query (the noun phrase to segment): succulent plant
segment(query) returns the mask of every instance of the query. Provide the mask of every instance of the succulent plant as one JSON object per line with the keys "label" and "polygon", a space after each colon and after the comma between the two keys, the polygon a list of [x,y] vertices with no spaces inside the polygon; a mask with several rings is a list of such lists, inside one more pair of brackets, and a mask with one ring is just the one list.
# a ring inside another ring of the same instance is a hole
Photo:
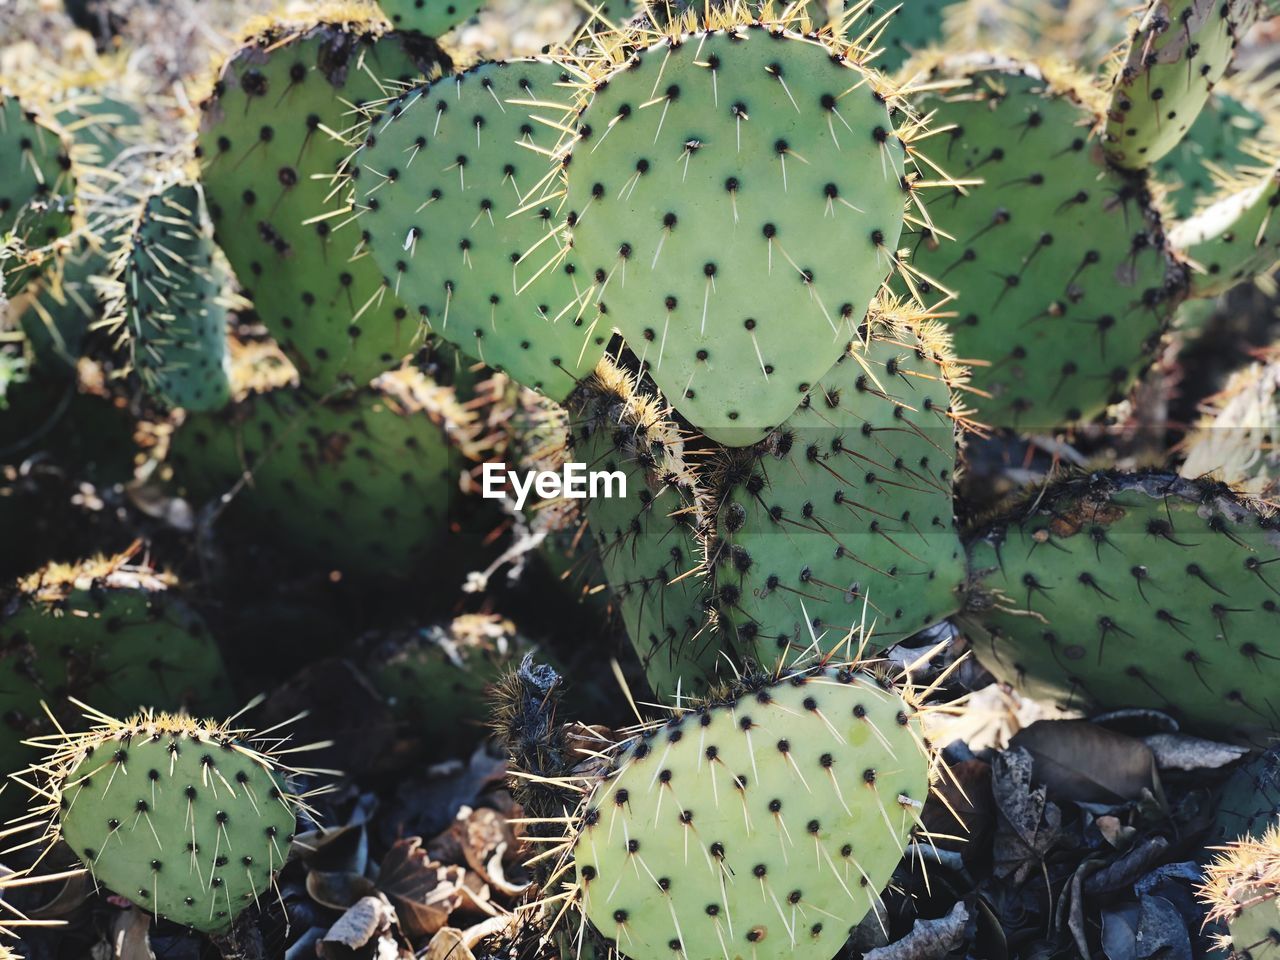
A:
{"label": "succulent plant", "polygon": [[484,4],[484,0],[377,0],[379,6],[389,20],[399,30],[419,33],[432,38],[439,37],[460,23],[474,15]]}
{"label": "succulent plant", "polygon": [[1273,824],[1259,837],[1246,837],[1226,845],[1221,854],[1206,870],[1206,882],[1199,893],[1210,906],[1209,921],[1225,923],[1229,932],[1220,946],[1230,950],[1230,960],[1273,960],[1280,955],[1280,825]]}
{"label": "succulent plant", "polygon": [[147,711],[121,721],[96,712],[87,715],[97,723],[88,730],[49,738],[49,755],[30,772],[41,780],[39,795],[47,800],[48,840],[65,842],[83,862],[97,882],[160,917],[208,933],[226,929],[236,916],[271,893],[276,873],[285,863],[303,802],[292,790],[290,771],[274,758],[269,747],[278,740],[258,740],[249,730],[222,723]]}
{"label": "succulent plant", "polygon": [[932,761],[910,696],[864,666],[826,661],[748,678],[699,705],[686,703],[609,750],[607,766],[585,773],[587,791],[566,844],[564,870],[573,869],[570,891],[591,927],[632,960],[659,960],[675,953],[696,960],[733,956],[830,958],[838,952],[849,932],[873,906],[919,824],[919,812],[930,786]]}
{"label": "succulent plant", "polygon": [[1278,557],[1274,518],[1266,504],[1235,494],[1226,484],[1151,472],[1134,474],[1100,473],[1057,481],[976,533],[968,549],[974,589],[968,621],[975,655],[995,676],[1030,694],[1081,709],[1150,706],[1181,717],[1185,728],[1255,735],[1280,730],[1280,720],[1273,692],[1280,656],[1269,624],[1280,612],[1280,583],[1271,565]]}
{"label": "succulent plant", "polygon": [[1171,244],[1190,261],[1192,290],[1197,297],[1215,296],[1242,282],[1251,280],[1274,267],[1280,260],[1280,218],[1275,215],[1280,205],[1280,164],[1234,192],[1229,193],[1177,226],[1170,234]]}
{"label": "succulent plant", "polygon": [[1280,473],[1280,460],[1275,446],[1280,433],[1280,357],[1273,348],[1258,353],[1254,361],[1233,373],[1219,392],[1208,398],[1202,406],[1203,416],[1183,442],[1184,461],[1178,472],[1189,479],[1209,479],[1228,484],[1234,489],[1259,497],[1269,497],[1274,493]]}
{"label": "succulent plant", "polygon": [[389,31],[374,21],[342,19],[303,25],[276,24],[246,41],[226,62],[209,98],[201,106],[201,176],[218,240],[261,319],[297,367],[305,383],[321,392],[340,382],[360,386],[394,366],[421,343],[420,320],[383,287],[381,273],[361,249],[361,239],[338,195],[338,175],[348,155],[347,132],[362,123],[365,111],[398,92],[400,85],[433,75],[450,64],[435,45]]}

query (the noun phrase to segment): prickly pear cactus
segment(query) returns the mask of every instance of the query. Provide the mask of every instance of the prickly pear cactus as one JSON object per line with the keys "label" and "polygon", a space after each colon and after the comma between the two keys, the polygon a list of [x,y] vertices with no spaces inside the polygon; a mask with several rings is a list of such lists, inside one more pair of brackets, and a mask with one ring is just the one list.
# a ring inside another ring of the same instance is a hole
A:
{"label": "prickly pear cactus", "polygon": [[179,181],[162,187],[146,198],[114,264],[117,280],[107,313],[122,329],[129,342],[134,367],[146,392],[161,404],[200,412],[221,409],[231,398],[227,337],[228,308],[234,303],[228,289],[229,277],[207,222],[202,193],[198,185]]}
{"label": "prickly pear cactus", "polygon": [[931,763],[910,698],[857,665],[830,665],[778,673],[748,682],[699,708],[675,711],[670,719],[619,745],[610,767],[584,801],[572,847],[582,911],[594,928],[633,960],[662,960],[675,954],[694,960],[715,960],[727,956],[824,960],[836,954],[851,929],[874,906],[914,831],[929,788]]}
{"label": "prickly pear cactus", "polygon": [[[67,719],[67,696],[93,700],[105,709],[126,713],[145,706],[176,710],[185,707],[214,711],[230,709],[234,694],[221,655],[202,618],[183,601],[173,578],[131,563],[121,555],[69,565],[53,564],[22,579],[6,593],[0,611],[0,640],[5,651],[5,723],[0,728],[0,771],[14,773],[30,762],[31,750],[22,746],[22,739],[49,732],[50,724],[39,703],[46,702],[59,718]],[[16,791],[6,791],[5,800],[16,799]]]}
{"label": "prickly pear cactus", "polygon": [[1210,906],[1209,921],[1226,923],[1229,933],[1219,945],[1229,951],[1230,960],[1275,960],[1280,957],[1280,826],[1273,824],[1260,837],[1246,837],[1227,845],[1220,856],[1206,869],[1206,881],[1200,892],[1201,898]]}
{"label": "prickly pear cactus", "polygon": [[886,80],[846,56],[846,49],[827,35],[804,34],[805,22],[754,20],[742,5],[733,5],[683,34],[688,18],[667,35],[617,36],[598,58],[584,62],[577,125],[563,146],[569,246],[565,255],[581,292],[577,301],[591,325],[610,324],[620,331],[674,407],[711,439],[734,446],[754,443],[787,417],[809,388],[838,359],[881,284],[892,272],[908,199],[906,124]]}
{"label": "prickly pear cactus", "polygon": [[34,770],[49,777],[54,837],[66,842],[100,884],[158,916],[207,933],[223,930],[243,911],[271,895],[275,874],[286,861],[301,803],[292,793],[288,773],[247,730],[182,716],[144,712],[122,722],[94,712],[99,723],[87,731],[53,738],[50,756]]}
{"label": "prickly pear cactus", "polygon": [[546,171],[545,153],[555,146],[555,131],[538,118],[569,115],[569,107],[556,107],[557,98],[569,100],[565,68],[547,61],[528,60],[486,64],[405,93],[370,125],[364,147],[353,157],[353,203],[364,210],[360,222],[369,238],[369,247],[391,290],[438,334],[474,357],[557,400],[564,400],[603,355],[609,332],[606,324],[587,325],[580,309],[561,309],[576,296],[575,277],[557,266],[538,277],[536,265],[558,247],[552,203],[524,210],[524,195]]}
{"label": "prickly pear cactus", "polygon": [[1185,458],[1179,472],[1189,479],[1213,479],[1255,496],[1270,497],[1275,491],[1280,472],[1280,453],[1276,448],[1276,440],[1280,435],[1280,354],[1272,347],[1252,363],[1231,376],[1222,390],[1202,404],[1204,416],[1184,441]]}
{"label": "prickly pear cactus", "polygon": [[931,280],[928,293],[953,292],[955,352],[962,358],[986,361],[972,370],[978,419],[991,425],[1036,431],[1094,417],[1124,395],[1152,356],[1155,343],[1185,288],[1185,273],[1167,248],[1164,230],[1144,176],[1111,169],[1090,130],[1095,120],[1087,81],[1060,75],[1049,77],[1028,63],[982,59],[942,64],[934,76],[967,78],[969,87],[925,95],[917,105],[939,129],[951,125],[926,147],[953,177],[985,182],[931,198],[928,208],[938,234],[951,235],[954,242],[929,233],[912,251],[912,265]]}
{"label": "prickly pear cactus", "polygon": [[1191,262],[1192,294],[1201,297],[1214,296],[1268,271],[1280,261],[1280,216],[1276,216],[1280,203],[1280,164],[1246,186],[1223,197],[1191,218],[1178,224],[1170,234],[1171,244]]}
{"label": "prickly pear cactus", "polygon": [[2,262],[3,295],[14,296],[33,276],[42,258],[40,250],[68,233],[72,226],[74,181],[69,145],[62,134],[24,106],[17,97],[0,91],[0,165],[6,172],[0,191],[0,239],[12,233],[23,246],[23,255]]}
{"label": "prickly pear cactus", "polygon": [[225,413],[188,419],[175,438],[169,459],[180,487],[197,503],[224,497],[230,520],[262,530],[264,523],[279,534],[275,539],[308,559],[353,573],[408,575],[429,559],[446,527],[466,449],[472,441],[473,414],[461,407],[452,391],[411,370],[381,376],[369,388],[322,403],[303,390],[279,390],[250,397]]}
{"label": "prickly pear cactus", "polygon": [[439,37],[480,10],[485,0],[378,0],[378,5],[396,29],[419,33],[432,38]]}
{"label": "prickly pear cactus", "polygon": [[1260,838],[1272,824],[1280,822],[1280,751],[1274,748],[1251,759],[1233,773],[1224,786],[1218,801],[1217,813],[1208,842],[1212,844],[1230,842],[1243,837]]}
{"label": "prickly pear cactus", "polygon": [[808,392],[797,411],[771,436],[753,448],[724,457],[707,499],[715,504],[714,530],[705,547],[720,621],[729,627],[743,651],[766,663],[798,653],[818,640],[821,649],[832,650],[851,634],[871,637],[875,643],[893,643],[949,615],[960,606],[965,556],[952,519],[952,478],[958,453],[956,411],[950,391],[961,375],[950,355],[946,335],[935,326],[916,327],[888,313],[867,321],[864,338]]}
{"label": "prickly pear cactus", "polygon": [[727,668],[708,620],[708,607],[697,536],[700,503],[696,472],[686,454],[680,428],[667,417],[665,399],[606,358],[569,410],[573,429],[573,459],[590,465],[591,470],[617,474],[625,486],[625,496],[594,496],[583,502],[589,530],[620,616],[653,692],[667,696],[704,690],[720,671]]}
{"label": "prickly pear cactus", "polygon": [[360,255],[361,236],[341,202],[335,178],[350,152],[345,139],[363,118],[360,110],[396,94],[404,83],[431,76],[449,63],[434,45],[389,32],[374,22],[343,21],[296,28],[276,27],[248,40],[225,64],[209,98],[201,106],[200,150],[203,180],[218,241],[261,318],[313,389],[325,391],[342,379],[361,386],[419,346],[421,321],[382,286],[382,275],[370,258]]}
{"label": "prickly pear cactus", "polygon": [[975,537],[968,548],[975,590],[969,618],[975,656],[995,675],[1033,696],[1055,700],[1077,709],[1151,706],[1180,717],[1186,729],[1248,733],[1280,730],[1274,688],[1280,677],[1280,651],[1271,624],[1280,614],[1280,538],[1265,506],[1232,493],[1224,483],[1188,480],[1164,473],[1098,474],[1057,482]]}
{"label": "prickly pear cactus", "polygon": [[397,718],[411,728],[414,735],[427,743],[480,739],[488,717],[486,689],[525,653],[530,645],[517,634],[514,623],[497,615],[473,614],[458,617],[446,626],[434,626],[417,630],[406,636],[386,638],[372,651],[365,673],[387,701]]}
{"label": "prickly pear cactus", "polygon": [[1174,149],[1186,134],[1230,64],[1238,37],[1253,19],[1253,0],[1151,0],[1131,37],[1127,57],[1114,76],[1103,141],[1110,161],[1127,169],[1145,169]]}

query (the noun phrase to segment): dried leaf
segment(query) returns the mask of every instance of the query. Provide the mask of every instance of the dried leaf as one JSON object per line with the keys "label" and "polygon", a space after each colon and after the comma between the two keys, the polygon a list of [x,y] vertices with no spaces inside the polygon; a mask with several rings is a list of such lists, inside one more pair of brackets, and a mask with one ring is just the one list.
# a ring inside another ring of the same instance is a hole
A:
{"label": "dried leaf", "polygon": [[151,922],[151,914],[136,908],[131,908],[116,915],[113,925],[112,936],[112,946],[115,960],[157,960],[151,948],[149,934]]}
{"label": "dried leaf", "polygon": [[1152,751],[1159,769],[1193,770],[1222,768],[1234,762],[1249,752],[1248,748],[1195,737],[1172,733],[1162,733],[1145,737],[1144,742]]}
{"label": "dried leaf", "polygon": [[897,942],[870,950],[864,956],[864,960],[934,960],[943,957],[960,944],[964,936],[969,917],[966,905],[962,901],[956,903],[945,917],[933,920],[916,919],[910,933]]}
{"label": "dried leaf", "polygon": [[1048,802],[1045,789],[1031,787],[1033,763],[1031,755],[1024,749],[1011,749],[996,754],[993,766],[993,793],[998,815],[993,846],[994,872],[1001,878],[1013,877],[1015,883],[1021,884],[1033,869],[1038,869],[1044,856],[1057,839],[1061,823],[1061,813],[1057,806]]}
{"label": "dried leaf", "polygon": [[396,919],[396,912],[384,896],[369,896],[361,899],[345,912],[316,946],[316,952],[319,957],[337,958],[346,956],[345,951],[353,951],[364,947],[382,934],[390,930]]}
{"label": "dried leaf", "polygon": [[447,923],[451,914],[464,901],[461,887],[466,875],[462,868],[451,865],[446,866],[430,860],[419,837],[398,840],[384,857],[378,879],[378,888],[393,902],[406,936],[415,941],[434,934]]}
{"label": "dried leaf", "polygon": [[346,910],[362,899],[377,894],[377,886],[370,880],[362,875],[343,871],[329,872],[312,870],[308,873],[306,879],[306,889],[312,899],[323,906],[336,911]]}
{"label": "dried leaf", "polygon": [[1016,734],[1009,746],[1024,749],[1033,757],[1035,782],[1046,786],[1050,795],[1060,802],[1117,803],[1140,799],[1144,789],[1158,796],[1161,792],[1152,750],[1141,741],[1083,720],[1047,720],[1037,722]]}
{"label": "dried leaf", "polygon": [[433,936],[425,952],[422,956],[422,960],[475,960],[474,955],[466,944],[461,931],[450,927],[444,927]]}

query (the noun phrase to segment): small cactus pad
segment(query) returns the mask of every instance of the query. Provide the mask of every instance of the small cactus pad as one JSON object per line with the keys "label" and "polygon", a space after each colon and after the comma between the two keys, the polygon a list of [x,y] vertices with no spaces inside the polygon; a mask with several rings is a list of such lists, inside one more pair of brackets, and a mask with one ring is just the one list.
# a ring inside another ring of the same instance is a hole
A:
{"label": "small cactus pad", "polygon": [[[0,772],[7,775],[25,766],[32,756],[21,740],[50,731],[50,721],[39,705],[43,700],[61,719],[67,719],[67,697],[90,698],[105,709],[127,713],[145,706],[175,710],[185,707],[216,711],[231,708],[232,690],[221,655],[202,618],[183,602],[172,578],[130,563],[126,557],[96,559],[70,565],[53,564],[18,581],[0,604],[0,643],[7,652],[3,707],[4,725],[0,727]],[[15,791],[6,791],[5,800],[15,798]]]}
{"label": "small cactus pad", "polygon": [[1234,54],[1238,31],[1252,16],[1245,13],[1254,0],[1151,0],[1132,34],[1126,59],[1114,76],[1103,141],[1110,161],[1124,168],[1137,169],[1147,168],[1174,149],[1192,126],[1218,81],[1224,76]]}
{"label": "small cactus pad", "polygon": [[586,463],[591,471],[620,472],[625,478],[626,496],[587,498],[584,507],[589,531],[626,630],[654,693],[667,696],[703,691],[722,665],[714,635],[709,627],[705,583],[700,573],[696,476],[685,458],[683,439],[677,426],[664,416],[666,404],[659,394],[638,385],[634,377],[605,359],[569,412],[574,425],[572,459]]}
{"label": "small cactus pad", "polygon": [[285,34],[275,29],[250,40],[225,64],[211,97],[203,103],[200,148],[205,185],[217,238],[264,324],[288,354],[309,386],[324,391],[343,378],[361,386],[415,349],[421,322],[382,287],[382,275],[370,258],[356,255],[362,237],[342,209],[334,180],[350,152],[345,137],[364,117],[358,108],[396,94],[401,83],[432,75],[442,62],[436,49],[366,23],[329,23]]}
{"label": "small cactus pad", "polygon": [[1231,375],[1223,389],[1200,405],[1205,414],[1184,442],[1185,458],[1179,473],[1190,479],[1212,479],[1254,496],[1272,498],[1280,481],[1280,450],[1276,447],[1280,434],[1280,349],[1273,347],[1260,355],[1259,359]]}
{"label": "small cactus pad", "polygon": [[1171,231],[1170,242],[1190,261],[1193,296],[1212,297],[1270,270],[1280,259],[1280,182],[1280,166],[1276,166],[1245,188],[1222,198],[1191,218],[1180,223]]}
{"label": "small cactus pad", "polygon": [[231,398],[227,351],[228,276],[206,220],[200,187],[182,182],[168,185],[146,198],[117,261],[118,291],[107,315],[116,315],[128,333],[134,368],[148,394],[165,405],[196,411],[220,410]]}
{"label": "small cactus pad", "polygon": [[407,575],[430,558],[444,529],[463,459],[457,444],[465,444],[470,415],[459,406],[451,388],[441,387],[413,371],[385,375],[367,389],[321,403],[302,390],[282,390],[251,397],[225,414],[192,418],[177,432],[170,457],[178,481],[197,502],[231,494],[230,515],[261,530],[264,523],[277,532],[276,542],[316,562],[354,573]]}
{"label": "small cactus pad", "polygon": [[1160,182],[1167,187],[1166,198],[1175,216],[1184,219],[1190,217],[1203,205],[1205,199],[1218,191],[1214,176],[1219,172],[1234,175],[1257,164],[1260,153],[1274,151],[1276,147],[1275,93],[1273,89],[1266,105],[1256,104],[1250,87],[1236,82],[1230,89],[1219,88],[1212,95],[1182,141],[1151,168]]}
{"label": "small cactus pad", "polygon": [[[75,187],[68,144],[60,133],[27,110],[18,98],[0,91],[0,168],[5,171],[0,187],[0,239],[11,232],[20,240],[35,262],[39,260],[36,252],[66,234],[72,227],[72,197]],[[3,277],[2,293],[11,297],[24,287],[35,273],[25,255],[3,263],[0,273]]]}
{"label": "small cactus pad", "polygon": [[1101,473],[1055,483],[970,543],[970,571],[975,580],[973,650],[983,665],[999,678],[1030,694],[1080,708],[1153,707],[1180,717],[1184,728],[1249,733],[1280,730],[1280,704],[1274,694],[1280,675],[1280,647],[1273,624],[1280,615],[1280,580],[1275,522],[1221,484],[1156,473],[1129,475]]}
{"label": "small cactus pad", "polygon": [[1227,845],[1221,854],[1206,870],[1206,882],[1199,892],[1202,898],[1210,907],[1209,922],[1226,922],[1229,934],[1219,946],[1229,949],[1230,960],[1280,960],[1280,825],[1273,824],[1260,836],[1240,839]]}
{"label": "small cactus pad", "polygon": [[1211,844],[1231,841],[1244,837],[1261,837],[1270,826],[1280,822],[1280,749],[1274,748],[1257,755],[1235,770],[1222,789],[1212,830],[1208,839]]}
{"label": "small cactus pad", "polygon": [[360,222],[369,237],[369,247],[393,291],[438,335],[451,341],[468,354],[559,401],[565,398],[603,355],[609,330],[601,326],[589,331],[578,312],[558,316],[561,305],[576,295],[572,276],[554,269],[535,279],[538,256],[518,263],[527,249],[558,249],[551,206],[521,212],[523,191],[532,189],[548,168],[542,152],[555,146],[555,131],[531,118],[530,112],[555,111],[554,100],[569,97],[556,87],[567,79],[563,68],[545,60],[487,63],[406,93],[370,125],[365,147],[355,155],[354,203],[364,209]]}
{"label": "small cactus pad", "polygon": [[109,273],[109,259],[87,242],[81,242],[69,251],[34,283],[29,285],[20,318],[21,328],[37,360],[42,364],[73,367],[80,356],[91,323],[98,318],[102,310],[101,297],[91,282],[91,278]]}
{"label": "small cactus pad", "polygon": [[298,801],[290,794],[287,779],[267,755],[257,752],[247,731],[178,716],[144,713],[123,722],[110,720],[85,733],[64,736],[49,759],[35,769],[50,775],[56,798],[56,834],[77,854],[98,883],[158,916],[201,931],[214,932],[228,927],[235,916],[271,894],[275,872],[284,864],[295,829]]}
{"label": "small cactus pad", "polygon": [[1154,344],[1181,295],[1185,277],[1166,247],[1163,228],[1143,176],[1111,170],[1089,131],[1095,115],[1079,101],[1085,90],[1049,81],[1032,65],[997,61],[977,67],[943,65],[938,76],[968,76],[970,87],[925,95],[917,105],[941,128],[951,128],[925,145],[954,177],[983,179],[983,184],[932,196],[928,209],[938,231],[956,238],[952,242],[927,233],[911,255],[914,267],[956,298],[951,304],[956,353],[963,359],[985,361],[973,370],[973,386],[986,394],[975,401],[979,420],[991,425],[1034,431],[1097,416],[1109,402],[1122,398],[1153,354]]}
{"label": "small cactus pad", "polygon": [[856,668],[820,667],[773,677],[696,710],[683,711],[621,746],[612,768],[584,802],[574,852],[583,910],[593,926],[631,960],[665,960],[674,955],[696,960],[742,957],[827,960],[838,952],[850,930],[874,907],[913,833],[929,787],[930,760],[912,709],[895,690]]}
{"label": "small cactus pad", "polygon": [[952,478],[959,450],[950,389],[955,370],[947,354],[946,337],[935,328],[923,333],[887,318],[869,321],[866,335],[804,398],[799,408],[772,436],[749,450],[730,452],[709,495],[715,505],[714,536],[705,548],[721,622],[731,627],[741,649],[764,663],[795,654],[819,639],[821,649],[832,650],[853,632],[878,644],[896,642],[956,611],[964,579],[964,552],[952,520]]}
{"label": "small cactus pad", "polygon": [[617,327],[676,409],[714,441],[737,446],[755,443],[790,414],[808,389],[838,359],[883,281],[893,270],[909,192],[904,175],[905,152],[874,74],[824,43],[774,24],[755,23],[662,38],[621,61],[594,65],[565,168],[571,242],[568,257],[590,323]]}
{"label": "small cactus pad", "polygon": [[513,623],[497,615],[474,614],[459,616],[446,626],[433,626],[381,639],[372,652],[365,672],[379,693],[385,697],[397,719],[411,727],[413,735],[430,744],[457,743],[461,738],[475,740],[481,735],[488,715],[485,689],[516,662],[529,646],[517,633]]}
{"label": "small cactus pad", "polygon": [[480,10],[485,0],[378,0],[378,4],[387,18],[399,30],[413,32],[434,38],[439,37]]}

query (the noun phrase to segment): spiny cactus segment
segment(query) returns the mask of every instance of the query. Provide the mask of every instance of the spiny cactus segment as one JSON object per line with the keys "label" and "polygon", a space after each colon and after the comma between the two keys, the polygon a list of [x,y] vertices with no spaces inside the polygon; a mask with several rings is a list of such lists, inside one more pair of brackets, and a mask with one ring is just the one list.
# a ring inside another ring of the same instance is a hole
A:
{"label": "spiny cactus segment", "polygon": [[1195,121],[1214,88],[1228,70],[1241,32],[1255,19],[1255,0],[1151,0],[1131,37],[1126,59],[1114,76],[1103,141],[1109,160],[1126,169],[1145,169],[1174,149]]}
{"label": "spiny cactus segment", "polygon": [[196,411],[221,410],[231,399],[227,338],[228,310],[234,303],[228,290],[229,277],[207,221],[201,187],[180,180],[160,188],[145,199],[113,265],[117,278],[107,314],[121,329],[130,346],[134,367],[146,392],[161,404]]}
{"label": "spiny cactus segment", "polygon": [[[0,773],[14,773],[28,763],[32,752],[21,745],[24,738],[49,732],[50,722],[40,704],[45,701],[56,715],[66,720],[66,697],[87,697],[123,714],[147,705],[176,710],[186,707],[211,711],[228,710],[234,695],[221,654],[203,619],[183,601],[174,578],[134,563],[127,554],[70,564],[52,564],[20,580],[4,595],[0,613],[0,638],[7,653],[3,715],[6,721],[0,729]],[[19,792],[10,790],[3,795],[10,812]]]}
{"label": "spiny cactus segment", "polygon": [[276,873],[284,865],[304,801],[293,792],[291,771],[272,756],[282,739],[257,736],[234,725],[147,711],[121,721],[95,711],[86,715],[97,722],[89,730],[45,738],[49,755],[25,774],[47,803],[40,812],[49,818],[47,839],[66,843],[100,884],[158,916],[201,931],[216,932],[227,928],[237,915],[271,894]]}
{"label": "spiny cactus segment", "polygon": [[353,158],[353,203],[364,211],[359,222],[390,288],[429,329],[474,357],[554,399],[563,401],[603,355],[609,331],[605,325],[586,326],[581,312],[561,308],[576,296],[575,277],[558,267],[539,275],[536,265],[558,246],[553,202],[525,209],[523,199],[547,170],[546,154],[555,146],[557,131],[530,114],[560,114],[559,127],[571,112],[556,99],[570,99],[562,88],[570,78],[563,67],[549,61],[530,60],[484,64],[401,95],[370,126],[363,146]]}
{"label": "spiny cactus segment", "polygon": [[73,221],[75,180],[72,172],[71,145],[61,132],[26,107],[16,96],[0,91],[0,167],[6,171],[0,189],[0,242],[12,233],[21,246],[20,255],[6,260],[0,259],[1,293],[13,297],[34,276],[48,246],[71,231]]}
{"label": "spiny cactus segment", "polygon": [[980,624],[972,623],[974,654],[995,676],[1031,694],[1082,709],[1147,706],[1171,712],[1190,728],[1251,734],[1280,731],[1274,687],[1280,676],[1280,651],[1270,626],[1280,614],[1280,579],[1274,571],[1277,559],[1276,522],[1266,505],[1234,494],[1225,484],[1158,473],[1101,473],[1055,482],[974,539],[968,550]]}
{"label": "spiny cactus segment", "polygon": [[377,0],[378,5],[397,30],[419,33],[427,37],[437,38],[472,16],[484,6],[484,0]]}
{"label": "spiny cactus segment", "polygon": [[753,443],[786,418],[810,387],[837,360],[885,278],[894,272],[905,207],[914,198],[906,164],[913,155],[914,122],[899,106],[893,88],[829,32],[815,33],[802,10],[763,20],[739,3],[686,14],[655,34],[616,35],[582,64],[578,121],[560,147],[566,182],[548,184],[548,194],[563,189],[569,244],[561,252],[581,292],[569,310],[584,313],[593,329],[606,323],[620,331],[674,407],[712,440],[737,446]]}
{"label": "spiny cactus segment", "polygon": [[218,241],[266,327],[280,343],[308,385],[323,392],[341,381],[361,385],[393,366],[420,343],[420,320],[383,287],[381,273],[369,257],[360,255],[361,236],[341,202],[337,176],[349,153],[347,138],[365,119],[364,110],[398,93],[408,83],[435,75],[449,63],[435,46],[390,32],[373,22],[344,20],[301,27],[275,26],[248,40],[225,64],[211,95],[201,106],[200,150],[203,180]]}
{"label": "spiny cactus segment", "polygon": [[1280,436],[1280,352],[1272,348],[1260,353],[1257,359],[1231,375],[1224,387],[1202,405],[1203,417],[1183,443],[1185,458],[1179,472],[1188,479],[1209,479],[1231,485],[1233,489],[1264,498],[1274,496],[1280,475],[1280,457],[1277,453],[1276,441]]}
{"label": "spiny cactus segment", "polygon": [[1272,269],[1280,259],[1280,164],[1237,191],[1223,197],[1194,216],[1178,224],[1170,234],[1171,244],[1190,261],[1193,294],[1202,297],[1215,296],[1242,282],[1250,280]]}
{"label": "spiny cactus segment", "polygon": [[930,279],[929,293],[948,296],[957,355],[976,362],[972,376],[978,419],[990,425],[1034,431],[1097,416],[1107,404],[1123,397],[1153,355],[1154,345],[1186,288],[1184,271],[1171,254],[1145,175],[1110,168],[1091,129],[1097,116],[1090,105],[1097,99],[1084,79],[1058,74],[1048,75],[1028,63],[974,58],[940,64],[933,77],[968,80],[967,86],[925,94],[916,105],[947,131],[928,147],[953,176],[980,183],[933,196],[928,208],[937,229],[913,248],[912,264]]}
{"label": "spiny cactus segment", "polygon": [[1261,836],[1242,838],[1225,846],[1219,856],[1206,870],[1206,880],[1199,892],[1201,897],[1210,907],[1209,920],[1225,923],[1229,933],[1219,945],[1229,951],[1230,960],[1276,960],[1280,955],[1280,824],[1273,823]]}
{"label": "spiny cactus segment", "polygon": [[705,547],[719,617],[743,651],[766,663],[817,644],[828,651],[852,632],[888,643],[906,637],[957,610],[964,578],[964,552],[952,520],[952,480],[956,465],[959,412],[950,392],[962,374],[950,356],[946,335],[931,321],[918,327],[887,313],[868,320],[858,341],[804,398],[798,410],[767,439],[749,450],[724,452],[708,485],[715,516]]}
{"label": "spiny cactus segment", "polygon": [[596,471],[624,474],[627,496],[589,498],[584,505],[588,528],[622,620],[653,692],[667,696],[705,689],[721,669],[728,669],[708,620],[708,606],[696,532],[700,522],[698,482],[679,427],[667,416],[664,398],[606,358],[571,406],[573,457]]}
{"label": "spiny cactus segment", "polygon": [[919,810],[929,790],[932,764],[910,690],[900,690],[859,664],[826,663],[748,679],[699,706],[676,708],[668,720],[647,725],[615,747],[607,771],[587,777],[588,792],[566,844],[575,874],[570,889],[593,928],[632,960],[661,960],[674,954],[696,960],[721,960],[726,956],[825,960],[837,953],[849,932],[875,904],[919,823]]}

